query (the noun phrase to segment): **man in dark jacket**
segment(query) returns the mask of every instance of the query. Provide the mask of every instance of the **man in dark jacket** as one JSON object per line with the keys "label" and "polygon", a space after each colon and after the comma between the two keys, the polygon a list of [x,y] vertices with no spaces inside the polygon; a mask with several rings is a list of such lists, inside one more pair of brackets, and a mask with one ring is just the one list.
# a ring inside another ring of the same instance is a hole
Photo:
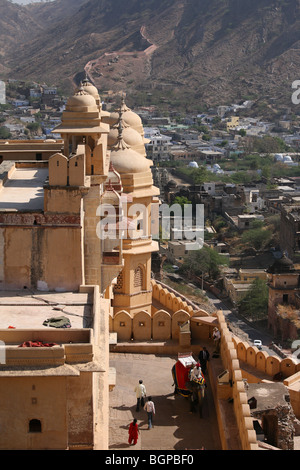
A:
{"label": "man in dark jacket", "polygon": [[207,362],[209,359],[210,355],[208,351],[205,346],[204,346],[202,350],[199,353],[198,357],[201,367],[203,373],[205,374],[206,372]]}

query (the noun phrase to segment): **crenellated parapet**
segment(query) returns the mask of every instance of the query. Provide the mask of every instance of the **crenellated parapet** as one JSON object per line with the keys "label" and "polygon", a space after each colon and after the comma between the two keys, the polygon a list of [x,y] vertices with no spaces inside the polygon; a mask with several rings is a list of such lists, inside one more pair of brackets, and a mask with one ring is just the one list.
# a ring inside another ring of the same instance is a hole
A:
{"label": "crenellated parapet", "polygon": [[[233,401],[234,412],[236,424],[238,429],[240,445],[242,450],[257,450],[258,448],[256,433],[253,426],[253,419],[251,416],[250,408],[240,365],[235,345],[232,339],[232,335],[228,328],[223,312],[217,312],[218,326],[221,335],[220,354],[224,368],[228,373],[228,380],[224,382],[220,381],[216,384],[215,395],[215,401],[217,408],[218,416],[221,417],[225,410],[229,400]],[[223,436],[223,445],[226,450],[226,421],[219,419],[220,434]]]}

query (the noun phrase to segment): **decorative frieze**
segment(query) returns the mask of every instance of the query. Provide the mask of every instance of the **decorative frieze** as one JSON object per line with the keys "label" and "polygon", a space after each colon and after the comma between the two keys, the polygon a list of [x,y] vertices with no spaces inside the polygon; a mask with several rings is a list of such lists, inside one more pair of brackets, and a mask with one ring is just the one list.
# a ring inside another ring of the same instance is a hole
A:
{"label": "decorative frieze", "polygon": [[0,212],[0,224],[4,226],[9,225],[9,226],[13,225],[25,227],[28,226],[79,226],[81,225],[80,215],[56,214],[32,213],[24,213],[20,212],[16,213],[8,212]]}

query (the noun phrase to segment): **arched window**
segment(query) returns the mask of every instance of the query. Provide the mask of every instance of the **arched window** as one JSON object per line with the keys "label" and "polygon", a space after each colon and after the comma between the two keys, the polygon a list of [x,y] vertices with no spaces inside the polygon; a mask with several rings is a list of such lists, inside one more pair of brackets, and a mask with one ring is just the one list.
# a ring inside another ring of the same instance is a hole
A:
{"label": "arched window", "polygon": [[134,274],[134,288],[141,290],[143,289],[143,268],[140,266],[139,266],[135,269]]}
{"label": "arched window", "polygon": [[41,433],[42,431],[41,421],[37,419],[33,419],[29,421],[29,432],[32,433]]}
{"label": "arched window", "polygon": [[114,285],[114,290],[117,291],[121,291],[123,287],[123,272],[119,273],[119,274],[117,278],[117,282],[115,286]]}

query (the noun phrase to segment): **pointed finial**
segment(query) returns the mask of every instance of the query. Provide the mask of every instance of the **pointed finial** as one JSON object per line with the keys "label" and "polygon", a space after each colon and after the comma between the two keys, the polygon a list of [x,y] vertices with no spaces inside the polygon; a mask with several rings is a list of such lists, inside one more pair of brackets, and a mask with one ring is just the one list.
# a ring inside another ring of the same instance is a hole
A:
{"label": "pointed finial", "polygon": [[82,85],[82,83],[81,83],[78,89],[75,94],[75,95],[79,96],[77,95],[87,95],[87,94],[84,89]]}
{"label": "pointed finial", "polygon": [[119,131],[118,138],[121,139],[123,138],[123,128],[124,130],[123,124],[122,113],[120,109],[119,115],[118,130]]}
{"label": "pointed finial", "polygon": [[120,111],[124,112],[129,111],[130,111],[130,108],[128,108],[125,102],[125,97],[126,95],[123,91],[121,97],[121,102]]}
{"label": "pointed finial", "polygon": [[123,124],[123,120],[122,116],[123,114],[121,108],[119,111],[118,129],[118,136],[116,144],[112,146],[112,149],[115,150],[121,149],[124,150],[130,148],[125,142],[123,138],[123,131],[124,127]]}

